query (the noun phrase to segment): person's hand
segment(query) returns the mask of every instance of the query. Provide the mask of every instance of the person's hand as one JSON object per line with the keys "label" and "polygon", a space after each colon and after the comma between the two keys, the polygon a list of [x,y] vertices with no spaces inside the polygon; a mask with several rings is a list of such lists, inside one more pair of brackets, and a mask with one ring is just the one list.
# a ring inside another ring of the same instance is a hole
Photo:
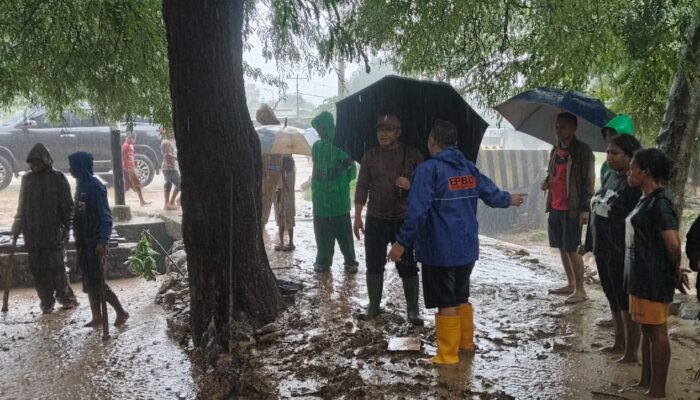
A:
{"label": "person's hand", "polygon": [[543,191],[545,191],[551,188],[550,187],[549,179],[545,179],[542,183],[541,186],[541,190]]}
{"label": "person's hand", "polygon": [[407,190],[407,191],[411,188],[411,183],[409,179],[405,177],[398,177],[396,180],[395,185],[402,189]]}
{"label": "person's hand", "polygon": [[100,259],[107,256],[107,250],[105,245],[103,244],[97,244],[95,251],[95,253],[99,258]]}
{"label": "person's hand", "polygon": [[69,230],[68,232],[67,230],[63,232],[63,235],[62,240],[64,244],[68,244],[70,235],[69,234]]}
{"label": "person's hand", "polygon": [[678,270],[678,280],[676,288],[683,294],[687,294],[690,287],[689,280],[687,274],[689,271],[683,268]]}
{"label": "person's hand", "polygon": [[519,193],[515,194],[511,194],[511,206],[515,206],[518,207],[522,205],[525,201],[527,197],[527,194],[522,193]]}
{"label": "person's hand", "polygon": [[388,254],[387,253],[387,258],[389,261],[396,262],[400,261],[405,249],[400,243],[396,242],[392,245],[392,246]]}
{"label": "person's hand", "polygon": [[360,232],[364,235],[365,233],[363,221],[361,217],[355,217],[353,227],[354,234],[357,240],[360,240]]}
{"label": "person's hand", "polygon": [[582,225],[587,225],[589,221],[589,212],[581,212],[579,216],[579,224]]}

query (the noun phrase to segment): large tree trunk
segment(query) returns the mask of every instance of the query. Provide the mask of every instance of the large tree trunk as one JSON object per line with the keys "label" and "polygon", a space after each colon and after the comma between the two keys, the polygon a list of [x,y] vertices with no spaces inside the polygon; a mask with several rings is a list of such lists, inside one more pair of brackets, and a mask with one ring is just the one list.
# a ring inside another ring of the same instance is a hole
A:
{"label": "large tree trunk", "polygon": [[670,94],[664,118],[657,142],[662,150],[676,161],[677,173],[669,184],[669,188],[673,195],[677,209],[682,212],[685,201],[685,188],[688,175],[688,171],[693,152],[696,148],[695,143],[700,115],[698,108],[700,104],[700,83],[697,78],[700,73],[700,20],[696,20],[691,30],[686,45],[682,50],[678,70]]}
{"label": "large tree trunk", "polygon": [[191,302],[190,314],[193,342],[199,346],[207,346],[202,336],[212,322],[222,347],[228,347],[231,323],[243,321],[258,325],[275,320],[281,304],[275,278],[269,266],[262,239],[262,228],[260,224],[261,178],[260,144],[253,128],[246,105],[242,64],[242,23],[244,15],[244,0],[224,1],[163,0],[163,13],[167,34],[174,132],[176,138],[182,177],[183,235],[187,255]]}

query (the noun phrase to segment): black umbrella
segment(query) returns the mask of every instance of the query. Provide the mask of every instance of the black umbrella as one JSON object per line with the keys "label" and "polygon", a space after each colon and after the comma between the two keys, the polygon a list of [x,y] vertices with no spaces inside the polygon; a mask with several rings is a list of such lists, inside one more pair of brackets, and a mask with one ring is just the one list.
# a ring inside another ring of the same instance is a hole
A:
{"label": "black umbrella", "polygon": [[415,146],[428,158],[427,139],[433,124],[438,119],[446,120],[455,124],[458,130],[458,146],[468,159],[475,161],[477,156],[483,135],[488,125],[466,102],[454,88],[446,83],[418,80],[390,75],[336,103],[337,115],[337,129],[334,143],[349,154],[354,159],[359,161],[366,150],[378,145],[375,126],[379,114],[395,114],[402,122],[402,132],[400,141]]}

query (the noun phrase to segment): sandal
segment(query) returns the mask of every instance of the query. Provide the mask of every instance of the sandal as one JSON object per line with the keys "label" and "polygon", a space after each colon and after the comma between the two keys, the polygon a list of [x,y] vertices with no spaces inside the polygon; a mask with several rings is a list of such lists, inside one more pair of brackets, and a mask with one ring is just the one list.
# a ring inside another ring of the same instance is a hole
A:
{"label": "sandal", "polygon": [[291,244],[288,245],[283,247],[282,250],[282,251],[289,252],[295,250],[295,245]]}
{"label": "sandal", "polygon": [[285,248],[286,247],[280,244],[277,245],[275,245],[273,249],[276,251],[283,251]]}

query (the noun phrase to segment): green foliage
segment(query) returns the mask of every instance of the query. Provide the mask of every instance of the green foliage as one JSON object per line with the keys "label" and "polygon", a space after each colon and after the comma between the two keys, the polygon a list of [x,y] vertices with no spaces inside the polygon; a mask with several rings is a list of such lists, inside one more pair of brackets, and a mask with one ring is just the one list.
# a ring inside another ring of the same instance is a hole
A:
{"label": "green foliage", "polygon": [[139,241],[133,250],[131,256],[127,257],[126,263],[130,272],[149,281],[152,281],[156,279],[156,261],[154,257],[159,254],[151,247],[151,243],[149,237],[146,233],[142,233]]}
{"label": "green foliage", "polygon": [[[159,124],[171,126],[171,111],[167,46],[162,15],[162,0],[82,0],[60,1],[13,0],[0,2],[0,107],[12,105],[16,99],[21,98],[32,104],[42,104],[55,116],[65,109],[76,110],[89,103],[98,116],[110,121],[131,120],[138,116],[148,118]],[[261,70],[244,63],[243,68],[247,78],[286,89],[284,80],[263,74]]]}
{"label": "green foliage", "polygon": [[0,79],[0,104],[7,105],[20,95],[33,103],[40,103],[54,111],[79,107],[88,102],[98,114],[109,120],[131,119],[135,116],[150,116],[160,122],[170,122],[169,87],[167,51],[161,14],[161,2],[157,0],[129,1],[123,0],[99,1],[95,0],[51,1],[18,0],[0,3]]}
{"label": "green foliage", "polygon": [[603,96],[615,111],[631,114],[636,121],[643,140],[649,144],[658,133],[672,80],[678,68],[678,59],[691,19],[699,13],[697,0],[608,0],[600,1],[578,0],[478,0],[459,2],[444,0],[413,2],[402,0],[363,0],[342,22],[353,35],[353,41],[365,44],[369,54],[387,54],[399,71],[452,81],[466,94],[474,95],[481,105],[494,105],[527,88],[539,86],[549,86],[569,88]]}

